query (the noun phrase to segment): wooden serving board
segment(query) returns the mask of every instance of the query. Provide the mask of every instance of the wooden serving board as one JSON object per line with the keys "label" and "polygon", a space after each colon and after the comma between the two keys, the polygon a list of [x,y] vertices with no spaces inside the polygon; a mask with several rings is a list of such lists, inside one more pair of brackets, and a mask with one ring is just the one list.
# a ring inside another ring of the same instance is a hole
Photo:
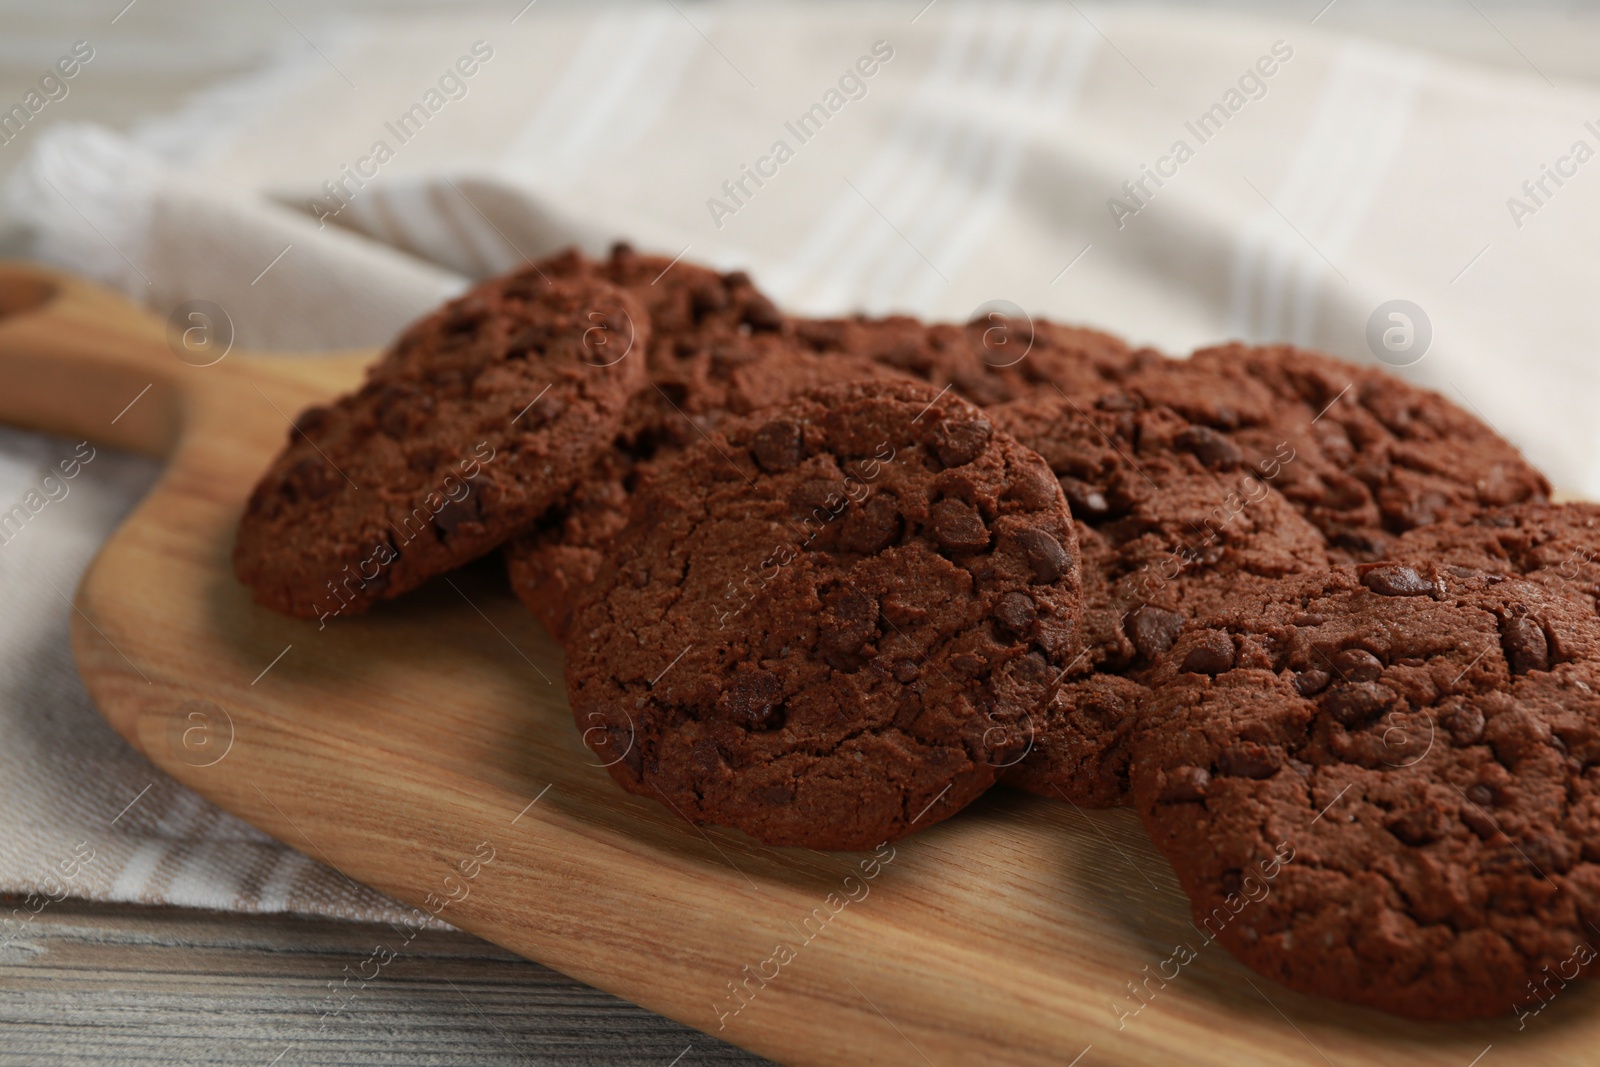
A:
{"label": "wooden serving board", "polygon": [[23,265],[0,265],[0,420],[169,457],[164,478],[103,549],[77,592],[73,637],[77,664],[98,707],[119,733],[177,780],[313,858],[529,958],[766,1056],[791,1064],[1406,1064],[1594,1064],[1600,1048],[1600,988],[1570,986],[1535,1019],[1427,1026],[1298,995],[1246,971],[1194,928],[1168,865],[1149,847],[1132,812],[1090,812],[998,789],[957,817],[873,857],[763,847],[733,831],[693,827],[658,805],[622,794],[582,744],[565,705],[560,650],[512,597],[492,560],[326,629],[259,610],[230,574],[232,531],[247,495],[301,409],[357,385],[371,351],[314,357],[232,352],[208,367],[169,344],[166,325],[94,286]]}

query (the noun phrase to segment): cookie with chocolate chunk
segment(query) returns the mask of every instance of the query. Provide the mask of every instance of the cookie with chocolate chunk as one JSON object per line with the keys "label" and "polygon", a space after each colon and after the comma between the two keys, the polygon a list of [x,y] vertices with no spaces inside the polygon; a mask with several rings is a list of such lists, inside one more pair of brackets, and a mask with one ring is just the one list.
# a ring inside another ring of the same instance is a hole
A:
{"label": "cookie with chocolate chunk", "polygon": [[1585,503],[1528,504],[1486,509],[1466,519],[1415,528],[1394,541],[1389,556],[1397,560],[1437,563],[1450,578],[1469,578],[1480,573],[1519,577],[1600,602],[1600,505]]}
{"label": "cookie with chocolate chunk", "polygon": [[1041,320],[1017,319],[994,314],[964,324],[942,323],[927,324],[908,316],[867,317],[816,320],[796,319],[792,325],[798,342],[818,352],[835,352],[864,357],[935,385],[950,388],[971,402],[988,407],[1033,395],[1095,397],[1132,368],[1148,360],[1165,358],[1149,350],[1133,350],[1118,338],[1097,331]]}
{"label": "cookie with chocolate chunk", "polygon": [[688,820],[740,828],[766,843],[840,849],[868,848],[939,821],[980,795],[1025,747],[1029,726],[1077,649],[1081,588],[1077,547],[1064,497],[1046,465],[965,401],[922,384],[893,382],[832,386],[747,418],[728,420],[703,443],[652,470],[634,495],[630,521],[612,543],[609,561],[580,602],[567,639],[567,680],[575,719],[589,746],[626,790],[662,801]]}
{"label": "cookie with chocolate chunk", "polygon": [[1141,818],[1189,895],[1200,938],[1218,941],[1250,967],[1297,990],[1425,1019],[1467,1019],[1527,1010],[1591,967],[1600,919],[1600,625],[1591,602],[1524,579],[1482,574],[1463,577],[1433,564],[1386,562],[1283,582],[1280,588],[1190,625],[1148,678],[1152,690],[1132,744],[1132,790]]}
{"label": "cookie with chocolate chunk", "polygon": [[794,349],[791,324],[742,272],[721,273],[694,263],[638,253],[626,244],[617,244],[605,260],[591,260],[572,249],[526,267],[521,274],[554,277],[596,278],[623,288],[648,311],[652,333],[644,351],[649,383],[635,398],[618,439],[620,451],[631,460],[647,459],[660,449],[677,450],[700,439],[730,408],[729,383],[743,370],[759,366],[771,356],[788,356]]}
{"label": "cookie with chocolate chunk", "polygon": [[841,381],[910,380],[889,367],[858,357],[818,354],[775,347],[761,360],[730,367],[714,392],[710,388],[699,391],[695,422],[651,386],[633,398],[613,444],[598,457],[588,475],[562,501],[506,545],[504,555],[513,591],[556,639],[564,642],[577,598],[597,577],[607,556],[611,541],[626,523],[632,490],[654,465],[678,455],[687,444],[686,431],[699,440],[701,429],[712,430],[727,416],[749,414],[813,388]]}
{"label": "cookie with chocolate chunk", "polygon": [[1139,672],[1168,649],[1192,617],[1213,611],[1284,576],[1317,571],[1329,566],[1326,540],[1273,487],[1283,465],[1277,454],[1250,455],[1226,438],[1163,407],[1145,406],[1113,393],[1098,400],[1042,395],[989,410],[995,424],[1041,454],[1059,480],[1078,522],[1085,569],[1085,644],[1073,671],[1053,701],[1028,756],[1006,774],[1008,784],[1094,808],[1127,802],[1127,742],[1143,692]]}
{"label": "cookie with chocolate chunk", "polygon": [[1492,429],[1439,394],[1416,387],[1391,374],[1283,345],[1251,346],[1234,343],[1201,350],[1187,360],[1151,363],[1123,379],[1122,387],[1146,402],[1170,407],[1249,454],[1285,454],[1278,488],[1349,561],[1381,559],[1397,535],[1417,526],[1472,516],[1479,508],[1545,500],[1550,492],[1547,481]]}
{"label": "cookie with chocolate chunk", "polygon": [[526,274],[481,285],[409,328],[373,367],[360,391],[299,415],[287,446],[258,483],[241,520],[233,555],[235,573],[261,604],[288,614],[326,619],[360,612],[495,548],[571,490],[619,428],[630,396],[644,383],[650,321],[639,303],[614,285],[595,279],[545,279]]}
{"label": "cookie with chocolate chunk", "polygon": [[647,353],[649,383],[633,397],[609,449],[597,457],[588,476],[505,547],[505,559],[513,590],[558,640],[564,638],[576,594],[595,579],[610,541],[626,520],[628,496],[645,468],[699,441],[728,415],[746,414],[812,387],[846,380],[900,377],[893,369],[866,359],[821,351],[795,341],[794,326],[742,272],[722,273],[685,261],[638,253],[619,243],[606,260],[594,261],[571,249],[530,266],[523,273],[559,277],[597,277],[628,289],[649,311],[653,334]]}

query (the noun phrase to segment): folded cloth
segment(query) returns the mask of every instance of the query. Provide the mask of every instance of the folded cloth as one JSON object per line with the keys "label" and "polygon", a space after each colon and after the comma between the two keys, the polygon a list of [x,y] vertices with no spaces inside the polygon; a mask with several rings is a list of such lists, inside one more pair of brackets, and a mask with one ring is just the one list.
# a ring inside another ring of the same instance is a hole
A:
{"label": "folded cloth", "polygon": [[11,503],[43,488],[42,479],[65,461],[78,464],[72,480],[54,479],[48,501],[20,530],[0,532],[0,664],[0,891],[22,897],[0,905],[0,961],[26,949],[31,917],[62,896],[261,912],[290,911],[392,922],[408,916],[412,910],[307,858],[218,809],[152,767],[110,730],[91,705],[72,664],[69,634],[72,592],[100,544],[153,483],[158,464],[76,442],[0,429],[0,498]]}
{"label": "folded cloth", "polygon": [[[1586,237],[1600,222],[1600,198],[1566,188],[1600,181],[1600,100],[1590,93],[1363,42],[1312,26],[1158,9],[992,4],[974,8],[947,1],[913,12],[904,5],[669,5],[400,19],[320,46],[124,135],[60,125],[42,135],[7,190],[7,206],[36,232],[40,257],[114,285],[163,315],[185,299],[206,298],[228,308],[243,346],[318,349],[384,342],[403,324],[467,282],[575,242],[598,254],[612,240],[748,271],[782,304],[812,313],[901,310],[956,319],[996,306],[1102,327],[1178,353],[1227,337],[1294,341],[1394,370],[1479,412],[1568,490],[1600,495],[1600,458],[1590,413],[1600,393],[1585,273]],[[148,483],[152,465],[107,454],[29,537],[0,547],[0,582],[17,610],[0,627],[0,890],[31,891],[59,882],[62,861],[80,869],[70,891],[95,898],[371,916],[394,907],[189,796],[119,744],[90,711],[67,658],[67,593],[98,542]],[[0,441],[0,498],[11,499],[69,443],[11,434]]]}

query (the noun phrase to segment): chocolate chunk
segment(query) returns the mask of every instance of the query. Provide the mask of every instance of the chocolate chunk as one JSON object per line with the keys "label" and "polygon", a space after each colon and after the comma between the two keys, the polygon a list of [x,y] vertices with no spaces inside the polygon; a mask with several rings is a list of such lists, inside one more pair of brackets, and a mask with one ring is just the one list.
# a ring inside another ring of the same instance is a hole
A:
{"label": "chocolate chunk", "polygon": [[1077,479],[1061,476],[1059,483],[1068,501],[1071,512],[1074,517],[1086,521],[1092,521],[1106,516],[1110,510],[1106,495],[1099,489]]}
{"label": "chocolate chunk", "polygon": [[947,415],[934,424],[930,442],[937,456],[946,467],[962,466],[978,458],[987,446],[993,429],[987,418],[977,413]]}
{"label": "chocolate chunk", "polygon": [[1208,468],[1217,469],[1231,468],[1242,464],[1244,457],[1237,445],[1224,434],[1203,426],[1194,426],[1178,434],[1174,441],[1179,448],[1191,452]]}
{"label": "chocolate chunk", "polygon": [[1183,671],[1203,674],[1216,675],[1233,669],[1235,657],[1235,646],[1230,635],[1221,631],[1209,631],[1186,654],[1181,667]]}
{"label": "chocolate chunk", "polygon": [[1345,727],[1357,727],[1365,724],[1392,706],[1400,697],[1395,691],[1379,683],[1371,682],[1357,682],[1335,686],[1320,698],[1320,708]]}
{"label": "chocolate chunk", "polygon": [[955,498],[945,498],[934,505],[930,513],[930,524],[933,532],[940,545],[949,552],[968,553],[982,550],[989,544],[990,533],[976,509],[962,500]]}
{"label": "chocolate chunk", "polygon": [[1501,621],[1501,638],[1507,662],[1513,674],[1525,674],[1531,671],[1544,671],[1549,669],[1549,647],[1544,629],[1535,621],[1524,615],[1520,615]]}
{"label": "chocolate chunk", "polygon": [[1475,744],[1482,739],[1486,723],[1485,717],[1482,711],[1474,705],[1464,704],[1442,714],[1440,721],[1457,745]]}
{"label": "chocolate chunk", "polygon": [[984,658],[971,652],[957,652],[951,657],[950,664],[956,674],[961,677],[968,678],[976,678],[987,665]]}
{"label": "chocolate chunk", "polygon": [[694,767],[703,774],[715,774],[725,767],[727,762],[721,750],[713,739],[703,738],[694,743],[691,755],[691,760]]}
{"label": "chocolate chunk", "polygon": [[739,674],[730,683],[718,703],[721,710],[739,724],[757,730],[773,729],[782,725],[781,703],[783,695],[782,682],[770,672],[758,670]]}
{"label": "chocolate chunk", "polygon": [[755,331],[777,331],[781,329],[784,321],[782,315],[768,298],[758,293],[751,293],[746,299],[741,320]]}
{"label": "chocolate chunk", "polygon": [[1057,582],[1071,570],[1073,561],[1071,556],[1056,538],[1046,531],[1030,526],[1017,532],[1014,539],[1021,546],[1038,582],[1049,583]]}
{"label": "chocolate chunk", "polygon": [[461,527],[468,524],[481,526],[482,520],[478,505],[479,493],[471,492],[469,487],[468,495],[459,500],[451,500],[433,518],[433,524],[445,538],[449,538]]}
{"label": "chocolate chunk", "polygon": [[1131,613],[1126,619],[1125,630],[1140,656],[1146,659],[1153,659],[1172,648],[1186,621],[1181,614],[1146,605]]}
{"label": "chocolate chunk", "polygon": [[1392,816],[1385,822],[1385,829],[1405,844],[1412,846],[1421,846],[1438,839],[1444,831],[1442,813],[1433,808],[1414,808]]}
{"label": "chocolate chunk", "polygon": [[997,604],[994,614],[997,623],[1013,634],[1024,637],[1037,619],[1037,610],[1034,600],[1026,594],[1014,591],[1004,595]]}
{"label": "chocolate chunk", "polygon": [[1138,398],[1131,396],[1124,392],[1110,392],[1097,399],[1095,405],[1097,410],[1109,412],[1128,412],[1140,410],[1144,405]]}
{"label": "chocolate chunk", "polygon": [[1269,747],[1253,742],[1235,742],[1223,748],[1218,755],[1216,766],[1219,773],[1227,776],[1254,779],[1265,779],[1276,773],[1281,764],[1278,756]]}
{"label": "chocolate chunk", "polygon": [[801,427],[793,421],[780,419],[768,423],[758,430],[752,440],[752,451],[757,462],[762,469],[770,473],[789,470],[798,466],[804,457],[804,451]]}
{"label": "chocolate chunk", "polygon": [[1048,690],[1053,687],[1060,673],[1051,667],[1044,654],[1037,651],[1031,651],[1013,664],[1012,676],[1031,686],[1035,686],[1042,690]]}
{"label": "chocolate chunk", "polygon": [[1328,672],[1316,669],[1309,669],[1294,676],[1293,683],[1297,693],[1303,697],[1309,697],[1314,696],[1324,690],[1332,679]]}
{"label": "chocolate chunk", "polygon": [[838,541],[838,547],[843,550],[868,555],[877,554],[897,542],[903,533],[904,525],[896,498],[886,493],[877,493],[863,505],[850,508],[845,515]]}
{"label": "chocolate chunk", "polygon": [[1375,593],[1385,596],[1431,596],[1435,591],[1434,584],[1424,578],[1411,566],[1396,564],[1386,564],[1366,570],[1361,577],[1362,583]]}
{"label": "chocolate chunk", "polygon": [[867,594],[849,593],[839,598],[832,606],[830,613],[824,617],[819,638],[819,648],[825,661],[835,669],[852,670],[860,666],[856,659],[866,644],[876,637],[879,608],[877,601]]}
{"label": "chocolate chunk", "polygon": [[794,485],[787,498],[791,516],[812,531],[831,522],[847,505],[848,501],[836,483],[812,478]]}
{"label": "chocolate chunk", "polygon": [[851,336],[850,327],[855,324],[838,321],[802,319],[795,321],[795,337],[815,352],[837,352],[845,349]]}
{"label": "chocolate chunk", "polygon": [[1005,496],[1006,500],[1018,502],[1026,510],[1040,511],[1059,506],[1058,486],[1046,468],[1024,467],[1013,474],[1012,480]]}
{"label": "chocolate chunk", "polygon": [[706,278],[693,284],[689,291],[689,299],[694,318],[698,321],[713,313],[726,309],[730,305],[729,295],[725,287],[712,278]]}
{"label": "chocolate chunk", "polygon": [[1333,656],[1332,663],[1340,678],[1347,682],[1375,682],[1383,673],[1384,665],[1377,657],[1364,649],[1351,648],[1340,651]]}

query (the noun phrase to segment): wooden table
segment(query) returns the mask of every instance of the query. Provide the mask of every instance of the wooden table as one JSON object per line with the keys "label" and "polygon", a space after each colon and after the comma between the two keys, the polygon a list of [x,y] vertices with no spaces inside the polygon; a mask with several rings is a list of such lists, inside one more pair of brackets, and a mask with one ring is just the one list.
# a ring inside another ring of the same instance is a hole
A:
{"label": "wooden table", "polygon": [[36,1067],[41,1064],[282,1065],[310,1064],[439,1065],[646,1065],[759,1064],[765,1061],[462,933],[433,930],[420,934],[369,988],[365,1002],[323,1027],[318,1013],[329,984],[368,957],[383,928],[348,922],[69,902],[49,905],[30,923],[28,936],[0,949],[0,1067]]}
{"label": "wooden table", "polygon": [[[328,985],[369,955],[378,928],[356,923],[64,901],[41,912],[24,938],[0,949],[0,1067],[48,1063],[189,1064],[652,1064],[759,1063],[764,1061],[465,934],[427,931],[371,986],[369,999],[349,1015],[319,1029],[318,1008]],[[203,84],[252,69],[296,33],[287,22],[311,32],[329,16],[395,17],[420,5],[377,0],[214,5],[200,0],[145,0],[110,25],[123,0],[53,0],[49,5],[0,0],[0,100],[17,98],[73,39],[92,38],[102,57],[55,117],[127,128],[142,117],[170,110]],[[1483,5],[1423,4],[1397,11],[1380,0],[1341,0],[1319,17],[1319,26],[1384,39],[1526,74],[1529,60],[1562,87],[1600,83],[1600,14],[1563,4]],[[1210,1],[1202,6],[1246,11],[1288,23],[1283,4]],[[0,150],[0,181],[22,160],[39,131]],[[0,214],[0,255],[19,255],[26,247]]]}

